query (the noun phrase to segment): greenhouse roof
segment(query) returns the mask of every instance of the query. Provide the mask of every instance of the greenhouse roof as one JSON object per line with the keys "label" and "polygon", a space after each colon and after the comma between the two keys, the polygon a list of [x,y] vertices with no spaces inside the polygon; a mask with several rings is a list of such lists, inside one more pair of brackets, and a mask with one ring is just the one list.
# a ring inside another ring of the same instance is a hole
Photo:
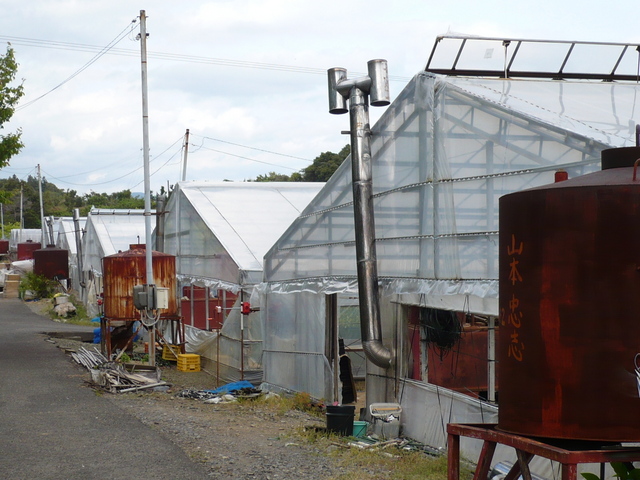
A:
{"label": "greenhouse roof", "polygon": [[92,270],[98,274],[102,273],[102,258],[123,251],[129,250],[131,244],[144,243],[146,236],[144,210],[111,209],[92,209],[87,217],[85,233],[83,240],[84,255],[83,270]]}
{"label": "greenhouse roof", "polygon": [[[386,110],[372,130],[373,183],[378,271],[388,293],[418,295],[421,303],[438,307],[497,314],[498,242],[498,199],[507,193],[554,182],[554,172],[562,168],[572,177],[599,170],[602,149],[635,145],[636,124],[640,122],[640,108],[636,108],[640,85],[629,82],[562,81],[530,79],[501,79],[441,76],[425,72],[417,74]],[[356,292],[356,269],[350,158],[346,160],[302,214],[265,256],[265,278],[272,291]]]}
{"label": "greenhouse roof", "polygon": [[[263,256],[284,231],[299,215],[321,189],[325,183],[279,182],[245,182],[241,183],[225,182],[180,182],[176,186],[167,206],[168,214],[165,229],[165,252],[178,255],[179,274],[208,278],[221,278],[232,283],[241,283],[237,271],[262,272]],[[187,200],[188,206],[181,203],[177,209],[175,204]],[[180,241],[176,241],[176,231],[180,232]],[[197,256],[199,260],[187,258]]]}

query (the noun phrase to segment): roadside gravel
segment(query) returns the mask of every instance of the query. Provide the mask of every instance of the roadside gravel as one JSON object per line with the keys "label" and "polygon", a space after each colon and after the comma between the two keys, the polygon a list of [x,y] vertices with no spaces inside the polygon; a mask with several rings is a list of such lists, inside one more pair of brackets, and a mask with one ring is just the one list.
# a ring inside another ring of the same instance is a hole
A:
{"label": "roadside gravel", "polygon": [[[209,478],[274,480],[279,479],[310,479],[329,480],[352,479],[364,473],[362,469],[344,462],[336,452],[345,448],[329,438],[313,434],[325,426],[325,418],[297,410],[283,410],[279,401],[270,402],[260,399],[231,403],[209,404],[196,399],[177,397],[178,393],[186,389],[204,390],[216,388],[215,378],[205,372],[179,372],[174,365],[161,367],[163,379],[173,386],[166,392],[113,394],[97,389],[96,393],[107,397],[121,408],[176,444],[195,462],[203,464],[209,473]],[[89,345],[72,339],[49,338],[67,353]],[[380,478],[372,471],[366,476],[371,479]],[[86,377],[87,388],[92,388],[88,371]]]}

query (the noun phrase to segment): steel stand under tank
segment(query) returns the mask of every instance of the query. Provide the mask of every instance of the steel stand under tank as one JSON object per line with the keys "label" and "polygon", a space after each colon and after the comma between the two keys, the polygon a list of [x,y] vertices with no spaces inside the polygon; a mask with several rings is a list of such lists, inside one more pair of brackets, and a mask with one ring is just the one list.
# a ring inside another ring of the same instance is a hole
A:
{"label": "steel stand under tank", "polygon": [[640,441],[640,386],[636,372],[640,357],[640,174],[634,182],[634,161],[640,157],[640,147],[607,150],[602,153],[603,171],[554,184],[506,195],[500,199],[500,325],[498,349],[500,387],[499,428],[505,431],[533,436],[601,441]]}

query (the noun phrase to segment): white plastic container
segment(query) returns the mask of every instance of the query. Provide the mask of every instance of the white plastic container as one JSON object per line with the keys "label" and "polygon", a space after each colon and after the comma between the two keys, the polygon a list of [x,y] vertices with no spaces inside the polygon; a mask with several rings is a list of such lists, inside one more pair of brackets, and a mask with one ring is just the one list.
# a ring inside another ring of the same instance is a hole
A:
{"label": "white plastic container", "polygon": [[374,403],[369,406],[372,422],[372,433],[384,440],[393,439],[399,437],[400,433],[400,424],[402,408],[398,403]]}

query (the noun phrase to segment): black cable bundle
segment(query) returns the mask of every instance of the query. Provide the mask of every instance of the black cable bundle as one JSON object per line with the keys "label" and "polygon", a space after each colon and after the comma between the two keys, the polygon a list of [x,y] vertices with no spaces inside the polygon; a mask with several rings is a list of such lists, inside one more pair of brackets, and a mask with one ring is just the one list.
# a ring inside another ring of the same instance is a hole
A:
{"label": "black cable bundle", "polygon": [[426,342],[433,345],[441,359],[452,349],[461,338],[462,330],[462,326],[456,313],[452,311],[428,308],[422,308],[420,311],[420,323],[425,333]]}

